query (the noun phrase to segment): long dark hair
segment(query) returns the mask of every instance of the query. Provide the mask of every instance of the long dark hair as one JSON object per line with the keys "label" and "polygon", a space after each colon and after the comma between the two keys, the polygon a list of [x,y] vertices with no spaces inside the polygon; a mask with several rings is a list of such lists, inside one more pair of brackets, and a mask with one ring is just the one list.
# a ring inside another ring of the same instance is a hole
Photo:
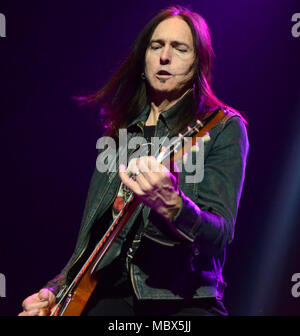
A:
{"label": "long dark hair", "polygon": [[126,128],[130,121],[134,119],[148,104],[147,91],[147,84],[140,74],[144,72],[145,62],[145,56],[152,34],[159,23],[168,18],[176,16],[180,16],[189,26],[193,35],[194,47],[196,55],[195,71],[193,81],[193,95],[190,95],[190,106],[182,117],[182,124],[178,126],[178,131],[190,124],[193,120],[198,119],[202,120],[206,117],[214,110],[220,107],[226,108],[230,110],[234,113],[240,115],[244,122],[247,123],[241,113],[220,101],[214,94],[211,88],[212,72],[212,59],[214,54],[211,42],[210,32],[207,24],[203,17],[196,13],[182,6],[173,6],[165,9],[158,13],[155,17],[151,19],[138,36],[128,56],[117,70],[103,87],[95,93],[84,97],[76,97],[81,104],[88,105],[92,105],[100,108],[102,118],[111,135],[116,135],[119,128]]}

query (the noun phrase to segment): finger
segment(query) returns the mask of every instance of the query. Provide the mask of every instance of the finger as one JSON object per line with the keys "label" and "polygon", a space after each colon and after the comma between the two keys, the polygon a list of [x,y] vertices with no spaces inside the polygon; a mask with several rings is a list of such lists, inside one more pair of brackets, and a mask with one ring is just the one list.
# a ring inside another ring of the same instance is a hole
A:
{"label": "finger", "polygon": [[164,166],[166,175],[172,179],[175,183],[176,186],[178,186],[179,177],[180,171],[177,164],[176,163],[173,159],[174,158],[168,158],[168,160],[166,161],[164,161]]}
{"label": "finger", "polygon": [[33,304],[35,304],[39,302],[40,302],[40,301],[37,294],[33,294],[35,295],[32,295],[25,299],[22,304],[23,309],[26,310]]}
{"label": "finger", "polygon": [[35,310],[25,311],[24,311],[18,314],[18,316],[38,316],[39,314],[39,310],[37,309],[33,309]]}
{"label": "finger", "polygon": [[53,307],[56,303],[56,298],[53,292],[47,288],[42,288],[39,293],[40,300],[41,302],[46,301],[48,301],[48,307]]}
{"label": "finger", "polygon": [[[132,163],[131,167],[131,171],[134,176],[134,179],[138,184],[140,188],[143,192],[148,192],[152,190],[153,189],[152,186],[144,175],[145,174],[150,171],[149,170],[148,166],[145,163],[145,157],[143,157],[136,160],[136,161]],[[142,164],[138,164],[142,162],[144,163]]]}
{"label": "finger", "polygon": [[138,182],[142,183],[142,185],[140,184],[143,190],[143,186],[144,186],[146,190],[152,189],[158,184],[159,180],[159,175],[156,173],[150,170],[150,161],[146,158],[141,158],[141,159],[137,161],[137,170],[143,173],[137,176],[137,178],[136,178]]}
{"label": "finger", "polygon": [[158,162],[156,158],[152,156],[147,156],[149,157],[144,157],[144,159],[150,171],[155,173],[159,173],[163,171],[164,167],[164,165],[159,162]]}
{"label": "finger", "polygon": [[[160,184],[164,182],[168,183],[168,182],[171,176],[172,179],[172,174],[169,170],[164,164],[160,164],[156,159],[157,158],[150,156],[152,157],[147,157],[148,163],[148,165],[150,168],[149,178],[153,178],[155,180],[151,183],[158,184]],[[153,172],[152,168],[155,171]],[[152,172],[154,173],[152,174],[151,174]]]}
{"label": "finger", "polygon": [[145,194],[147,194],[155,189],[154,186],[150,184],[148,180],[146,179],[144,175],[146,173],[140,173],[139,175],[135,177],[136,181],[138,184],[140,188],[143,192]]}
{"label": "finger", "polygon": [[42,288],[39,292],[38,295],[38,299],[39,297],[40,301],[48,301],[50,305],[53,305],[55,303],[56,299],[54,295],[50,290],[46,288]]}
{"label": "finger", "polygon": [[136,194],[140,196],[141,196],[144,194],[140,187],[138,183],[128,176],[127,172],[126,171],[125,165],[121,164],[119,167],[119,175],[121,179],[121,180],[124,184],[127,187],[131,190]]}
{"label": "finger", "polygon": [[139,162],[140,158],[139,158],[135,160],[132,160],[129,165],[129,169],[128,167],[127,172],[129,171],[129,173],[133,176],[134,176],[139,172],[140,174],[141,170],[139,170],[137,163]]}
{"label": "finger", "polygon": [[38,294],[39,299],[42,301],[49,300],[49,290],[45,288],[44,288],[40,290]]}
{"label": "finger", "polygon": [[133,174],[132,169],[132,167],[135,163],[137,159],[138,158],[133,157],[135,158],[130,159],[129,164],[128,162],[128,166],[126,170],[127,174],[129,174],[131,176]]}
{"label": "finger", "polygon": [[40,301],[40,302],[28,304],[29,303],[24,304],[23,310],[24,309],[25,311],[29,311],[35,309],[47,309],[45,308],[49,307],[49,302],[47,301]]}
{"label": "finger", "polygon": [[147,157],[148,161],[151,162],[152,166],[159,165],[161,172],[162,173],[151,174],[151,171],[148,176],[149,180],[152,178],[152,183],[158,185],[172,185],[176,190],[178,189],[179,177],[179,170],[177,165],[175,161],[171,160],[170,159],[168,164],[170,169],[170,171],[164,164],[160,164],[154,157]]}
{"label": "finger", "polygon": [[40,310],[39,309],[36,309],[28,311],[28,316],[38,316],[40,312]]}

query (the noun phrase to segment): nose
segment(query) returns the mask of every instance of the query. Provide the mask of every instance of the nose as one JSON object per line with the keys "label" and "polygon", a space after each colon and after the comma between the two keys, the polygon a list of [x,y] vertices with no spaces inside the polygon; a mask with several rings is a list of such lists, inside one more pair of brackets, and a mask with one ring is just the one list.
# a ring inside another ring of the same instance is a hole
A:
{"label": "nose", "polygon": [[160,64],[162,65],[169,64],[171,61],[171,50],[170,46],[165,46],[162,50],[160,57]]}

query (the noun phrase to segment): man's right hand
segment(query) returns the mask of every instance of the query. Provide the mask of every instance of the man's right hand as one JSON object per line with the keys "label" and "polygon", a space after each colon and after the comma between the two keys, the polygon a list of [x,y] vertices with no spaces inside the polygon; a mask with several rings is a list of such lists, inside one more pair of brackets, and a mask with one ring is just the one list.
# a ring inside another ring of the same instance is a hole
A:
{"label": "man's right hand", "polygon": [[32,295],[28,297],[24,300],[22,304],[23,310],[18,316],[49,316],[51,312],[51,310],[55,307],[56,301],[55,295],[49,290],[45,288],[42,288],[39,292]]}

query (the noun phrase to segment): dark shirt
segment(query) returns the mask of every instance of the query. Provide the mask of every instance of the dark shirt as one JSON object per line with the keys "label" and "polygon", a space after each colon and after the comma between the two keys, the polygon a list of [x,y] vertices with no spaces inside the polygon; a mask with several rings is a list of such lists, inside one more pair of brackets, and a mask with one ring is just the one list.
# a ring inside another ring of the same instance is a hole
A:
{"label": "dark shirt", "polygon": [[152,125],[148,126],[144,126],[144,137],[147,141],[149,144],[151,141],[151,137],[153,137],[155,133],[155,129],[156,127],[155,125]]}

